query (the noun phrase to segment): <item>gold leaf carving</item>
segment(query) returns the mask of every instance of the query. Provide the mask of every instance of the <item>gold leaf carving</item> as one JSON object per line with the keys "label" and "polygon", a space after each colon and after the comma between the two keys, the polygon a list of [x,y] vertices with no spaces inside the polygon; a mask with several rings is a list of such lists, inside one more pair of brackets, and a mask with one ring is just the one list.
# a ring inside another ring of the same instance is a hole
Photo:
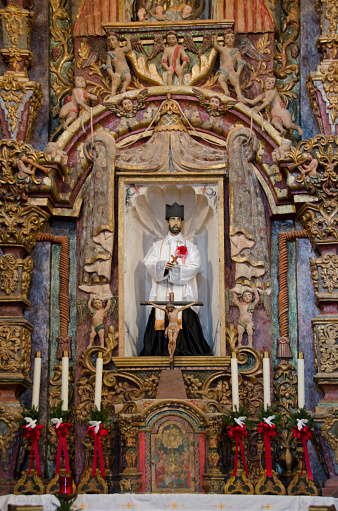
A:
{"label": "gold leaf carving", "polygon": [[21,328],[17,326],[8,325],[0,326],[0,370],[6,371],[17,372],[19,369],[21,360],[19,354],[21,342],[20,343],[21,332]]}
{"label": "gold leaf carving", "polygon": [[18,262],[15,256],[11,254],[0,256],[1,283],[1,290],[5,292],[8,295],[15,292],[17,288],[19,278],[18,267]]}
{"label": "gold leaf carving", "polygon": [[271,44],[270,43],[268,39],[269,35],[268,33],[265,33],[257,43],[257,45],[256,46],[258,51],[263,54],[271,54],[271,52],[269,48],[267,47]]}
{"label": "gold leaf carving", "polygon": [[321,355],[320,364],[320,371],[328,373],[337,371],[338,367],[338,346],[337,342],[338,338],[338,325],[329,324],[327,325],[320,325],[317,330],[319,350]]}

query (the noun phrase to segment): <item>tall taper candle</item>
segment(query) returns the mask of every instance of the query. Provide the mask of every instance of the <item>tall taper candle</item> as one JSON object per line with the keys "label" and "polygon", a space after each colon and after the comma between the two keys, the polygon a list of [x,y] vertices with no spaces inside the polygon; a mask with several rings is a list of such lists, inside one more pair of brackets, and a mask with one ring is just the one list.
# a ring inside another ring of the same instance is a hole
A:
{"label": "tall taper candle", "polygon": [[264,403],[264,410],[267,410],[267,406],[271,406],[270,382],[270,361],[269,354],[268,352],[264,352],[263,357],[263,381]]}
{"label": "tall taper candle", "polygon": [[99,352],[98,355],[96,362],[96,372],[95,387],[95,391],[94,404],[100,411],[101,407],[101,400],[102,386],[103,364],[103,359],[102,352]]}
{"label": "tall taper candle", "polygon": [[298,388],[298,408],[300,409],[305,407],[305,380],[304,359],[304,354],[301,352],[299,352],[297,362],[297,366]]}
{"label": "tall taper candle", "polygon": [[35,352],[34,371],[33,381],[32,396],[32,407],[39,408],[40,383],[41,377],[41,362],[42,364],[41,352],[37,351],[39,352]]}
{"label": "tall taper candle", "polygon": [[62,354],[62,375],[61,390],[62,410],[67,412],[68,408],[68,395],[69,373],[69,360],[68,351],[63,351]]}
{"label": "tall taper candle", "polygon": [[232,389],[232,393],[233,411],[239,410],[239,394],[238,373],[238,368],[237,357],[236,353],[232,352],[231,357],[231,373]]}

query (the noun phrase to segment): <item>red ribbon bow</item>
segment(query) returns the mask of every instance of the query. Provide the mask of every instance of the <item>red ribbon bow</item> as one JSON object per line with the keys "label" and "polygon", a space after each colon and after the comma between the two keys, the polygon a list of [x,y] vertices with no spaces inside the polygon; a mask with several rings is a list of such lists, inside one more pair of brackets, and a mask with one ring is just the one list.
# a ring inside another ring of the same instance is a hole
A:
{"label": "red ribbon bow", "polygon": [[313,481],[313,476],[311,468],[310,462],[307,445],[307,441],[311,438],[312,432],[310,428],[306,425],[300,430],[298,429],[297,425],[295,425],[293,431],[293,436],[298,440],[302,439],[303,450],[302,457],[302,461],[301,476],[303,476],[304,464],[304,457],[305,459],[305,463],[308,474],[309,479]]}
{"label": "red ribbon bow", "polygon": [[37,425],[33,428],[25,424],[22,428],[24,437],[28,439],[31,438],[31,449],[30,458],[29,469],[27,474],[30,475],[32,467],[33,455],[34,452],[37,474],[39,477],[41,474],[41,468],[39,456],[38,446],[37,441],[42,437],[41,430],[45,427],[42,425]]}
{"label": "red ribbon bow", "polygon": [[275,424],[270,425],[264,422],[260,422],[257,427],[257,432],[260,434],[264,434],[265,455],[266,463],[266,475],[270,478],[272,475],[272,471],[271,448],[271,437],[277,437],[277,430]]}
{"label": "red ribbon bow", "polygon": [[232,426],[228,426],[229,431],[228,433],[230,437],[236,439],[235,457],[234,466],[233,477],[235,477],[237,473],[238,463],[238,444],[239,444],[241,452],[242,459],[244,467],[247,477],[249,477],[248,467],[247,466],[242,438],[246,437],[248,433],[247,429],[245,425],[243,427],[231,425]]}
{"label": "red ribbon bow", "polygon": [[99,459],[101,475],[104,477],[106,476],[105,471],[101,441],[101,437],[106,437],[108,433],[108,429],[107,429],[100,423],[99,429],[97,433],[95,431],[95,426],[87,426],[88,435],[94,437],[94,452],[92,472],[92,477],[94,477],[96,473],[97,461],[97,450],[99,453]]}
{"label": "red ribbon bow", "polygon": [[64,451],[64,456],[66,472],[68,474],[70,474],[70,468],[68,451],[67,438],[66,438],[69,433],[69,429],[72,425],[68,423],[61,423],[58,428],[54,424],[54,428],[58,437],[58,445],[56,461],[55,474],[59,474],[60,470],[60,464],[61,460],[62,450]]}

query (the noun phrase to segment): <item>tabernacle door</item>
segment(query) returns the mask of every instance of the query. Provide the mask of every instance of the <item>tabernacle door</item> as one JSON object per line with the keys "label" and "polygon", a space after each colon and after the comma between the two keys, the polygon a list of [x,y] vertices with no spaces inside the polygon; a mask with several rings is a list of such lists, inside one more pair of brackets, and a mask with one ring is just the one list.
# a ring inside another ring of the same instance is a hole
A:
{"label": "tabernacle door", "polygon": [[182,230],[183,237],[195,244],[201,256],[201,267],[197,277],[198,299],[205,304],[198,310],[204,336],[215,356],[225,356],[225,341],[224,324],[221,320],[220,311],[224,311],[224,233],[223,180],[218,177],[210,178],[205,176],[197,178],[190,177],[177,179],[172,177],[164,178],[120,178],[119,187],[119,295],[120,299],[119,318],[119,356],[138,356],[143,348],[143,338],[150,307],[141,306],[139,302],[149,300],[152,283],[152,279],[143,262],[144,257],[155,242],[165,238],[168,233],[168,226],[165,220],[165,205],[176,203],[184,205],[184,219]]}

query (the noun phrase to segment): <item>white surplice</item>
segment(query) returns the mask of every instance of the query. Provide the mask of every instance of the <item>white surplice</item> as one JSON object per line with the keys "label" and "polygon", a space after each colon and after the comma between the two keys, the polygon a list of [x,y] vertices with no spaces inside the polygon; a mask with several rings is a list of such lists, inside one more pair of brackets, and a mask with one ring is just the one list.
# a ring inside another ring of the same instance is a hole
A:
{"label": "white surplice", "polygon": [[[143,261],[152,278],[152,286],[150,294],[149,301],[169,301],[169,293],[174,292],[174,301],[183,301],[192,302],[198,300],[198,293],[196,277],[200,269],[201,263],[199,251],[195,245],[189,241],[185,239],[181,233],[176,236],[169,234],[162,240],[155,242],[145,257]],[[174,264],[171,270],[165,276],[165,267],[167,263],[172,261],[172,256],[176,256],[176,248],[184,245],[187,249],[187,254],[185,258],[179,257],[176,259],[178,264]],[[156,329],[160,329],[158,326],[160,321],[163,329],[164,312],[156,308]],[[197,312],[199,307],[191,307]]]}

